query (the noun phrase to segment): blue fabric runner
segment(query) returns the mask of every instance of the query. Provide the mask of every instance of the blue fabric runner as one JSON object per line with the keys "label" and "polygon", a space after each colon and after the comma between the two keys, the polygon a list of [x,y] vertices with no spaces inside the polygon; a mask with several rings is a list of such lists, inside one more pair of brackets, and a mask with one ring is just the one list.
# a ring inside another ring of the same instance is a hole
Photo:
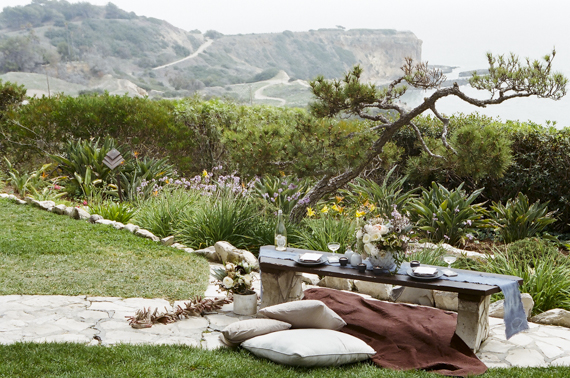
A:
{"label": "blue fabric runner", "polygon": [[[454,281],[499,286],[505,297],[504,306],[504,318],[506,338],[509,339],[516,334],[529,328],[520,296],[518,281],[507,278],[491,277],[483,275],[479,272],[457,271],[458,275],[454,277],[449,277],[443,276],[439,279]],[[273,258],[289,260],[296,260],[302,253],[309,252],[319,252],[313,251],[297,250],[289,247],[287,251],[277,251],[271,248],[261,247],[259,256]],[[406,275],[409,268],[409,263],[403,263],[399,269],[398,274]],[[366,259],[367,270],[372,270],[372,264]],[[326,260],[325,265],[340,266],[340,263],[331,263]],[[347,268],[356,269],[349,264]],[[338,254],[339,258],[344,255]]]}

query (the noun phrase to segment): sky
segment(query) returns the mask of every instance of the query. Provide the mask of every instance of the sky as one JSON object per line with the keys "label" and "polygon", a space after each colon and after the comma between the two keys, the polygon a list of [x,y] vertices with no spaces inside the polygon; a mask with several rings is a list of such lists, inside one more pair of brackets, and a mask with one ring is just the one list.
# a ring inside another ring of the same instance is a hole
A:
{"label": "sky", "polygon": [[[120,8],[138,15],[163,19],[184,30],[216,30],[224,34],[279,33],[285,30],[300,31],[323,28],[334,28],[338,25],[348,28],[392,29],[412,31],[422,42],[422,59],[432,64],[459,66],[467,70],[487,67],[486,53],[503,54],[512,52],[523,58],[537,59],[549,53],[556,47],[557,55],[554,61],[554,69],[570,76],[570,34],[568,30],[568,16],[570,12],[570,2],[558,0],[531,1],[527,0],[323,0],[116,0],[111,1]],[[31,0],[0,0],[0,7],[30,4]],[[89,0],[92,4],[105,5],[109,0]],[[570,125],[570,115],[565,123]],[[564,101],[570,106],[570,98]]]}

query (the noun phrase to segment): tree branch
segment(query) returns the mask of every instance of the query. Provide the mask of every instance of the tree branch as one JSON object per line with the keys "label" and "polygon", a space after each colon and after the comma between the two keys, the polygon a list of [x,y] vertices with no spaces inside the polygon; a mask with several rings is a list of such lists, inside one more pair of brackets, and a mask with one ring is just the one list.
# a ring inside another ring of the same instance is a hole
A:
{"label": "tree branch", "polygon": [[450,150],[456,155],[458,155],[457,151],[451,146],[448,144],[447,139],[448,128],[449,120],[448,118],[444,118],[436,109],[434,103],[431,108],[431,109],[435,116],[441,120],[443,124],[443,130],[441,138],[443,143],[446,148]]}

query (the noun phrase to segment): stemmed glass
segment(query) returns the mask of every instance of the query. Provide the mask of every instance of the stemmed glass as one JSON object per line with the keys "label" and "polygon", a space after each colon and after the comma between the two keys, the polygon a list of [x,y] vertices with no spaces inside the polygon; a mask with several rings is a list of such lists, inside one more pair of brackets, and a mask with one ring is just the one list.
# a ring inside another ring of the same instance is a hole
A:
{"label": "stemmed glass", "polygon": [[448,273],[452,274],[455,272],[451,271],[451,266],[457,259],[456,255],[448,254],[443,257],[444,263],[445,261],[448,265],[448,268],[446,272],[443,273]]}
{"label": "stemmed glass", "polygon": [[330,250],[334,253],[338,250],[340,249],[340,243],[336,242],[331,242],[327,245]]}

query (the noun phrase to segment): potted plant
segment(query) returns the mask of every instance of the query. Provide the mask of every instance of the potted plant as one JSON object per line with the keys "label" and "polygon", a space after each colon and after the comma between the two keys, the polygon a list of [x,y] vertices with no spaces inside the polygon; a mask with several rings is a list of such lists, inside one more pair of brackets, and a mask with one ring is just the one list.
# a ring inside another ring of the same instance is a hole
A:
{"label": "potted plant", "polygon": [[234,306],[233,313],[240,315],[254,315],[257,311],[257,295],[252,288],[253,277],[252,273],[252,267],[245,262],[241,262],[237,264],[228,263],[222,268],[214,268],[212,276],[217,279],[220,290],[227,292],[228,296],[233,299]]}

